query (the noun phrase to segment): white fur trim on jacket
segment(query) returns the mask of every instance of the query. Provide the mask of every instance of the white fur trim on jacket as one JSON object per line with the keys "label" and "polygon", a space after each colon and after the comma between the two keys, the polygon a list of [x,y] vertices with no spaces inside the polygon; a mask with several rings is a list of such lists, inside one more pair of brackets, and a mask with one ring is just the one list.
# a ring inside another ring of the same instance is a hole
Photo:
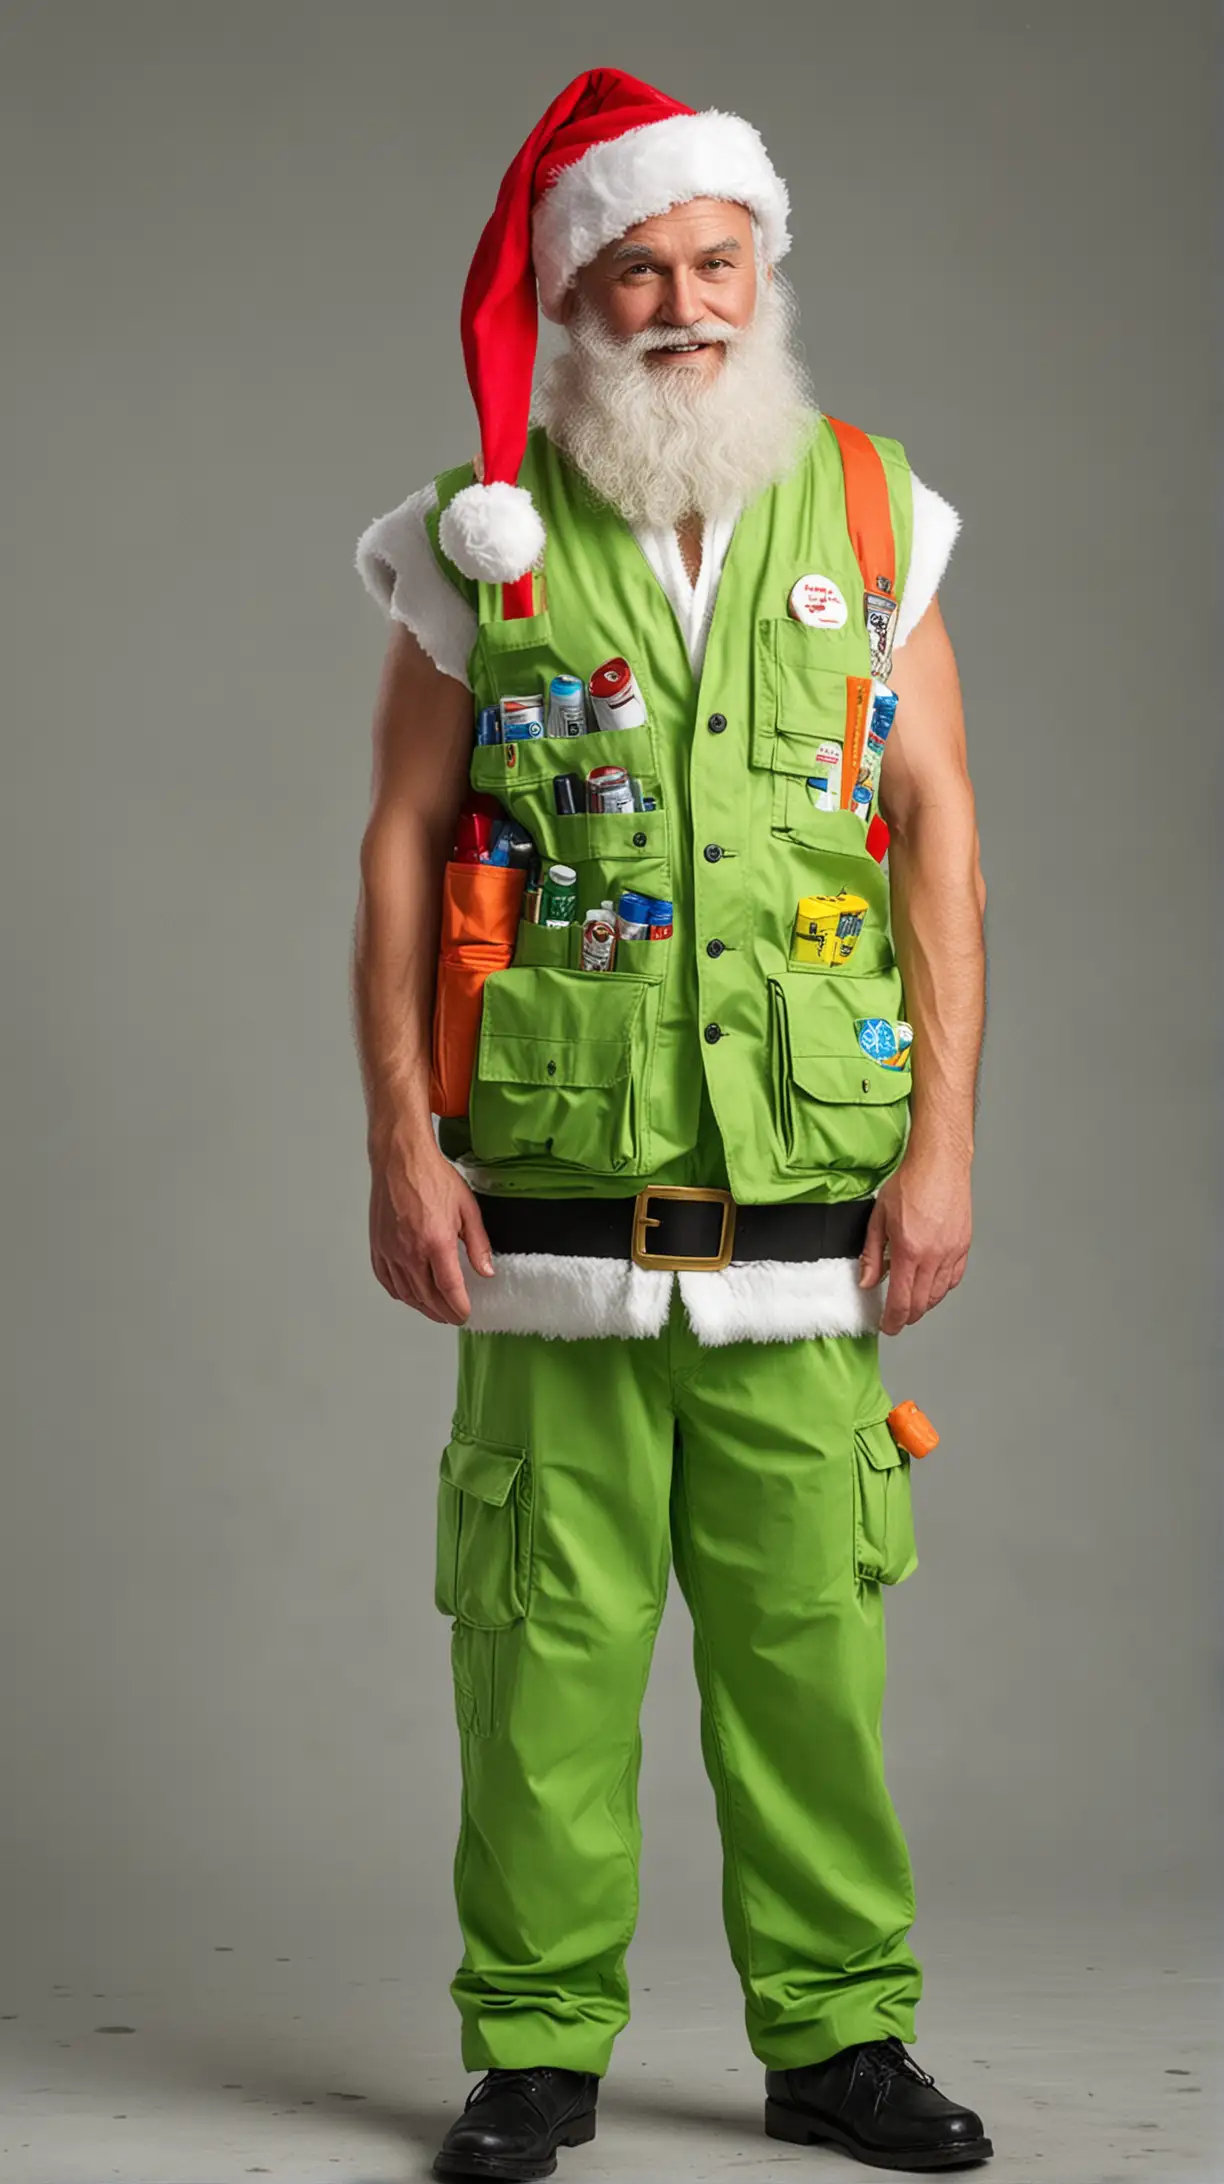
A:
{"label": "white fur trim on jacket", "polygon": [[[570,1340],[603,1337],[653,1337],[662,1330],[669,1312],[673,1278],[670,1272],[641,1269],[629,1261],[533,1253],[497,1253],[490,1278],[466,1272],[472,1311],[466,1326],[475,1332],[525,1334]],[[718,1273],[681,1273],[677,1278],[691,1328],[702,1346],[721,1346],[741,1340],[790,1341],[815,1337],[864,1335],[878,1330],[885,1284],[867,1292],[859,1288],[855,1258],[802,1263],[762,1262],[733,1265]]]}
{"label": "white fur trim on jacket", "polygon": [[436,486],[432,482],[371,522],[357,542],[354,563],[367,591],[388,616],[409,628],[438,669],[469,688],[468,661],[478,633],[476,613],[438,566],[424,522],[437,506]]}
{"label": "white fur trim on jacket", "polygon": [[543,312],[556,320],[561,301],[576,272],[633,225],[701,196],[740,203],[756,214],[766,264],[778,263],[789,247],[789,196],[755,128],[739,116],[708,110],[697,114],[671,116],[591,147],[580,160],[565,168],[536,205],[533,220],[533,255]]}
{"label": "white fur trim on jacket", "polygon": [[[467,663],[477,638],[477,615],[436,563],[425,527],[425,519],[436,506],[436,488],[431,484],[370,525],[357,544],[356,565],[367,590],[384,611],[410,628],[439,670],[468,686]],[[961,523],[960,515],[946,500],[913,476],[913,534],[911,567],[899,609],[897,649],[922,616],[940,582]]]}
{"label": "white fur trim on jacket", "polygon": [[732,1264],[720,1273],[683,1272],[678,1276],[682,1298],[694,1334],[702,1346],[719,1346],[743,1340],[790,1341],[820,1336],[857,1336],[878,1331],[885,1284],[867,1291],[858,1286],[858,1259],[840,1258],[798,1263],[761,1261]]}
{"label": "white fur trim on jacket", "polygon": [[668,1272],[640,1268],[631,1261],[538,1253],[496,1253],[493,1275],[483,1277],[465,1268],[465,1278],[472,1309],[466,1326],[476,1332],[532,1334],[570,1339],[598,1336],[655,1336],[667,1319],[673,1276]]}
{"label": "white fur trim on jacket", "polygon": [[913,515],[911,559],[899,609],[894,649],[902,646],[922,617],[939,587],[961,525],[961,517],[950,503],[923,483],[911,472]]}

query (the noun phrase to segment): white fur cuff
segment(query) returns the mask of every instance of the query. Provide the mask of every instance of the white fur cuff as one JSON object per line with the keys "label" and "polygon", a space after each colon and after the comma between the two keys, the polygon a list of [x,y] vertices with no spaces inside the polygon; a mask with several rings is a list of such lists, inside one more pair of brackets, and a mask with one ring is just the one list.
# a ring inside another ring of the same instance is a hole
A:
{"label": "white fur cuff", "polygon": [[679,1274],[640,1268],[630,1261],[539,1253],[496,1253],[493,1276],[466,1275],[472,1310],[466,1326],[474,1332],[528,1334],[561,1339],[656,1336],[666,1323],[675,1278],[694,1334],[702,1346],[721,1346],[741,1340],[778,1341],[869,1334],[878,1330],[886,1284],[869,1291],[858,1287],[858,1259],[827,1259],[809,1263],[757,1262],[733,1265],[720,1272]]}

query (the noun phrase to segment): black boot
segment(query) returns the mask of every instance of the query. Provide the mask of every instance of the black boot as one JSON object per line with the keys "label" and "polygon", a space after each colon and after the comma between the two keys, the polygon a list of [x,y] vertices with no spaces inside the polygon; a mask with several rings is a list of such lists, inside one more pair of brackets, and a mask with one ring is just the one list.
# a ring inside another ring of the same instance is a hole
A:
{"label": "black boot", "polygon": [[432,2167],[435,2177],[499,2179],[515,2184],[552,2175],[556,2167],[556,2146],[576,2146],[595,2138],[598,2076],[559,2068],[538,2068],[525,2070],[491,2069],[472,2090],[462,2113],[448,2131]]}
{"label": "black boot", "polygon": [[821,2063],[783,2071],[766,2070],[765,2130],[768,2136],[797,2144],[830,2141],[865,2164],[896,2170],[930,2171],[970,2165],[989,2159],[994,2151],[979,2116],[942,2095],[929,2075],[918,2068],[899,2039],[893,2037],[850,2047]]}

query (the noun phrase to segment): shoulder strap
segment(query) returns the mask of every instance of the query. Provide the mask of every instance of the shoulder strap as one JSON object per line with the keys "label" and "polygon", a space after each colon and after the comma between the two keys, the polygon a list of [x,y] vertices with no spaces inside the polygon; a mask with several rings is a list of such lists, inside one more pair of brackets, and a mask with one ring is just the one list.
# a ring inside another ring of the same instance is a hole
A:
{"label": "shoulder strap", "polygon": [[[844,472],[847,524],[866,592],[882,592],[896,599],[896,551],[886,474],[880,454],[866,431],[826,414],[826,419],[838,442]],[[869,823],[865,846],[876,861],[882,863],[889,844],[889,828],[877,811]]]}
{"label": "shoulder strap", "polygon": [[848,528],[866,591],[881,591],[895,597],[896,553],[886,474],[880,454],[866,431],[826,414],[826,419],[838,442],[843,464]]}

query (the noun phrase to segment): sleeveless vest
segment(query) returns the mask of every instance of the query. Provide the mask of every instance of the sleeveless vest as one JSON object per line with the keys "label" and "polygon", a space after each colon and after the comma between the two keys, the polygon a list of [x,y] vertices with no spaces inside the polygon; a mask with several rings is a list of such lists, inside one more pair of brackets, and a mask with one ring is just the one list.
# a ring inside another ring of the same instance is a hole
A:
{"label": "sleeveless vest", "polygon": [[[480,625],[468,668],[477,709],[512,694],[545,693],[554,673],[589,677],[614,654],[630,660],[648,715],[644,726],[473,747],[469,778],[531,832],[543,860],[577,868],[579,921],[567,930],[520,923],[512,965],[487,977],[467,1119],[440,1124],[442,1149],[477,1170],[481,1188],[532,1195],[632,1195],[648,1182],[690,1181],[704,1114],[715,1119],[731,1190],[740,1202],[852,1200],[874,1191],[900,1160],[907,1131],[910,1068],[883,1068],[860,1047],[855,1025],[867,1017],[903,1018],[904,1000],[890,932],[888,879],[866,849],[864,821],[850,810],[818,810],[808,786],[823,739],[844,736],[850,680],[870,676],[862,577],[847,523],[841,452],[822,417],[799,464],[741,514],[726,556],[699,681],[668,601],[627,524],[592,495],[540,429],[532,432],[520,477],[542,514],[549,542],[531,616],[505,620],[502,587],[466,581],[441,554],[436,523],[449,498],[473,477],[470,465],[441,475],[429,534],[439,566],[475,607]],[[618,941],[614,970],[597,974],[578,967],[582,915],[628,888],[673,901],[673,937]],[[868,904],[862,931],[845,965],[798,962],[790,944],[799,899],[847,892]],[[557,813],[555,775],[623,764],[657,805],[652,811]],[[885,470],[896,549],[896,597],[902,597],[909,565],[913,520],[908,462],[898,441],[872,436]],[[792,586],[808,573],[835,580],[849,609],[842,628],[811,627],[787,613]]]}

